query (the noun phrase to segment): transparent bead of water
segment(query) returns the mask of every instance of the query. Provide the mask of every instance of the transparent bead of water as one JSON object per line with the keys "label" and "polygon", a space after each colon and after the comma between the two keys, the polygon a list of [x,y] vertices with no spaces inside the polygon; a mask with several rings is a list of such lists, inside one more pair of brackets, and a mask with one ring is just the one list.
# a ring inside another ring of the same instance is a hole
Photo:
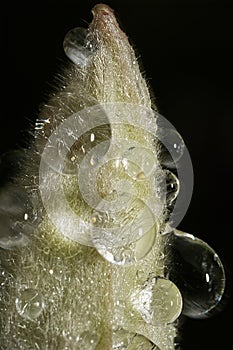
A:
{"label": "transparent bead of water", "polygon": [[154,325],[174,322],[179,316],[182,310],[182,305],[183,305],[181,293],[175,284],[169,280],[165,278],[159,277],[150,277],[143,286],[140,291],[135,292],[132,297],[132,302],[135,310],[139,312],[144,320],[148,323]]}
{"label": "transparent bead of water", "polygon": [[162,165],[163,166],[169,168],[176,168],[177,164],[176,163],[180,160],[183,155],[185,148],[185,144],[180,134],[175,129],[171,128],[166,128],[160,127],[162,128],[158,128],[159,150],[159,160]]}
{"label": "transparent bead of water", "polygon": [[115,350],[159,350],[159,348],[155,347],[154,347],[153,343],[148,340],[148,339],[141,335],[129,332],[123,329],[118,329],[113,332],[112,337],[112,349]]}
{"label": "transparent bead of water", "polygon": [[[147,211],[147,215],[142,215],[142,218],[136,216],[134,219],[131,226],[126,224],[127,219],[122,221],[122,225],[115,230],[112,230],[112,227],[104,228],[104,222],[101,221],[98,216],[94,216],[93,219],[98,226],[98,230],[93,229],[93,245],[102,256],[111,263],[119,265],[130,265],[142,259],[149,253],[153,246],[155,241],[155,238],[159,231],[159,226],[158,222],[152,214]],[[126,215],[127,217],[127,210]]]}
{"label": "transparent bead of water", "polygon": [[83,331],[76,339],[76,345],[78,350],[94,350],[96,347],[100,339],[100,337],[95,333],[87,331]]}
{"label": "transparent bead of water", "polygon": [[221,301],[223,297],[226,283],[224,267],[221,261],[216,253],[208,244],[192,235],[175,229],[173,229],[169,234],[170,243],[167,248],[172,259],[172,263],[168,270],[169,279],[175,282],[181,291],[184,301],[184,306],[183,313],[187,316],[193,318],[206,318],[212,316],[221,306]]}
{"label": "transparent bead of water", "polygon": [[66,35],[64,39],[63,46],[65,53],[70,60],[75,64],[82,67],[86,65],[88,62],[91,56],[95,53],[97,49],[96,42],[93,37],[93,36],[89,31],[88,29],[77,27],[78,28],[71,29]]}
{"label": "transparent bead of water", "polygon": [[45,307],[45,304],[41,294],[37,290],[30,288],[26,289],[24,289],[20,291],[15,301],[16,308],[19,314],[24,318],[29,320],[33,320],[39,317]]}
{"label": "transparent bead of water", "polygon": [[[103,201],[103,208],[100,201],[92,219],[93,224],[93,239],[97,242],[104,245],[112,247],[127,246],[143,237],[145,235],[156,226],[157,230],[158,223],[157,219],[147,204],[139,198],[132,196],[127,193],[118,196],[118,206],[116,211],[113,210],[105,211],[106,203]],[[100,229],[104,228],[104,230]]]}
{"label": "transparent bead of water", "polygon": [[36,227],[41,219],[41,213],[32,202],[34,200],[32,196],[30,199],[26,191],[22,187],[9,183],[4,187],[0,189],[0,247],[7,249],[13,249],[27,244]]}
{"label": "transparent bead of water", "polygon": [[155,234],[156,230],[152,229],[140,239],[132,243],[127,246],[120,246],[116,247],[102,243],[98,240],[94,240],[94,245],[98,252],[108,261],[114,264],[119,265],[130,265],[135,263],[139,261],[147,255],[151,250],[154,244],[155,240]]}

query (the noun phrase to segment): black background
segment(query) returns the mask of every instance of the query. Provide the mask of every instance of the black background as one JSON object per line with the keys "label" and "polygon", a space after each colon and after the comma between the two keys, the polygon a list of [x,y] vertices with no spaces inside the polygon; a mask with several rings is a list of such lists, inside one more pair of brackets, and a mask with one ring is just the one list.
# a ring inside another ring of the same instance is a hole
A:
{"label": "black background", "polygon": [[[211,245],[223,260],[229,271],[232,269],[233,235],[232,225],[233,171],[233,90],[232,86],[233,80],[233,1],[221,0],[156,0],[152,1],[106,0],[116,11],[124,29],[136,47],[141,58],[148,79],[154,91],[159,111],[174,125],[184,138],[192,159],[194,170],[195,184],[192,202],[180,228],[201,238]],[[35,121],[40,103],[45,101],[53,83],[54,77],[66,59],[62,47],[63,37],[68,30],[77,26],[86,26],[86,22],[90,22],[92,17],[90,10],[96,2],[87,0],[41,1],[12,1],[8,3],[8,9],[4,11],[6,19],[6,42],[7,48],[6,63],[1,72],[6,74],[6,82],[2,82],[5,92],[3,103],[5,107],[1,118],[0,149],[1,153],[13,148],[25,139],[24,130]],[[229,349],[232,342],[232,318],[231,301],[219,315],[207,320],[187,320],[183,327],[183,350],[189,350],[222,350]],[[233,277],[230,271],[228,281]]]}

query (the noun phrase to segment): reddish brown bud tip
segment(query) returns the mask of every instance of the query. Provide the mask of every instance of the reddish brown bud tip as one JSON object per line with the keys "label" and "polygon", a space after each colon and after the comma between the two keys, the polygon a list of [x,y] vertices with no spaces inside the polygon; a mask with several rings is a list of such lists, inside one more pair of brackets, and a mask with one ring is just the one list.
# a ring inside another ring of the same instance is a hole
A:
{"label": "reddish brown bud tip", "polygon": [[108,5],[102,4],[97,4],[97,6],[96,4],[92,10],[93,14],[112,15],[114,13],[113,9],[111,9]]}

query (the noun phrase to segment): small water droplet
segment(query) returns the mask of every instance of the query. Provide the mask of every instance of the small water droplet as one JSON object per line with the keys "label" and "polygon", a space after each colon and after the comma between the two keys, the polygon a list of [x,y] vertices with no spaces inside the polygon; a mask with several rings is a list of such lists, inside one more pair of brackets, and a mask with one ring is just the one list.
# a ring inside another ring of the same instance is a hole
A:
{"label": "small water droplet", "polygon": [[175,229],[173,229],[169,234],[170,243],[168,247],[170,255],[172,253],[172,263],[168,271],[170,279],[175,282],[181,291],[184,301],[184,306],[183,313],[192,318],[204,318],[209,317],[219,308],[217,308],[223,296],[225,288],[225,273],[223,265],[217,254],[215,252],[208,244],[192,235]]}
{"label": "small water droplet", "polygon": [[71,61],[77,65],[82,67],[86,65],[97,49],[96,42],[89,30],[84,28],[78,27],[69,31],[66,35],[64,39],[63,46],[65,52],[67,56]]}
{"label": "small water droplet", "polygon": [[182,308],[182,299],[181,294],[179,290],[175,284],[169,280],[161,277],[150,277],[145,283],[140,291],[134,293],[132,297],[132,302],[135,308],[141,315],[146,322],[154,325],[158,324],[169,323],[174,322],[179,316],[181,312]]}
{"label": "small water droplet", "polygon": [[[99,212],[94,213],[93,219],[98,227],[98,230],[93,229],[93,238],[96,242],[106,246],[117,247],[128,246],[132,243],[135,242],[152,229],[156,228],[158,231],[158,221],[155,216],[145,202],[138,198],[132,196],[125,192],[125,196],[121,194],[118,198],[121,205],[121,210],[115,211],[104,211],[106,207],[105,202],[103,202],[103,208],[101,201],[98,205]],[[103,228],[106,230],[100,230],[99,228]]]}
{"label": "small water droplet", "polygon": [[[159,231],[159,224],[158,222],[147,206],[145,206],[141,213],[137,216],[131,217],[132,221],[128,217],[133,213],[125,209],[124,213],[125,217],[120,219],[121,225],[113,227],[114,225],[119,217],[115,217],[114,220],[110,217],[111,221],[108,219],[107,223],[111,225],[106,226],[100,221],[98,217],[94,216],[94,222],[99,223],[98,228],[103,228],[97,230],[93,229],[93,244],[98,251],[104,258],[112,263],[119,265],[127,265],[132,264],[142,259],[149,253],[155,242],[155,238]],[[132,206],[132,211],[136,210],[134,214],[137,213],[136,203],[135,206]],[[131,204],[137,202],[133,201]]]}
{"label": "small water droplet", "polygon": [[154,244],[155,238],[155,232],[153,229],[150,231],[140,239],[132,243],[128,246],[113,247],[106,245],[101,244],[95,240],[94,243],[95,246],[98,251],[105,259],[114,264],[121,265],[130,265],[135,263],[145,257],[150,251]]}
{"label": "small water droplet", "polygon": [[30,288],[28,288],[20,291],[18,296],[15,301],[16,307],[17,310],[20,315],[26,319],[33,320],[37,318],[42,312],[45,307],[45,304],[41,295],[37,290]]}

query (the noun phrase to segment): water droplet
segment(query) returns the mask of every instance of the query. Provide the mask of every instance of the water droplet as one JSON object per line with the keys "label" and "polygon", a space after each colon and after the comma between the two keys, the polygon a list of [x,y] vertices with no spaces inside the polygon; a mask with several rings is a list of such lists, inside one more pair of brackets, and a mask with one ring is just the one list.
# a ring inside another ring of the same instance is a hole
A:
{"label": "water droplet", "polygon": [[75,64],[82,67],[85,66],[91,57],[95,53],[97,49],[96,42],[93,37],[93,36],[89,31],[88,29],[78,27],[69,31],[66,35],[64,39],[63,46],[65,52],[68,58]]}
{"label": "water droplet", "polygon": [[[122,224],[114,227],[115,221],[111,218],[106,222],[110,223],[110,226],[104,226],[104,219],[102,222],[97,215],[92,218],[98,226],[98,230],[93,229],[92,235],[93,239],[93,244],[98,251],[104,258],[112,263],[119,265],[127,265],[132,264],[142,259],[149,253],[155,242],[155,238],[159,231],[159,224],[158,222],[147,206],[145,206],[141,213],[137,216],[137,209],[142,206],[137,207],[135,200],[130,204],[135,203],[135,206],[129,206],[132,210],[125,209],[124,216],[120,221]],[[129,218],[130,214],[133,217]]]}
{"label": "water droplet", "polygon": [[175,282],[181,291],[184,301],[184,306],[183,313],[192,318],[203,318],[210,317],[214,311],[218,311],[216,307],[220,302],[223,296],[225,287],[225,274],[223,265],[217,254],[215,252],[208,244],[192,235],[174,229],[169,233],[170,243],[168,246],[169,252],[172,256],[172,263],[169,269],[169,279]]}
{"label": "water droplet", "polygon": [[77,336],[76,341],[77,339],[76,343],[78,347],[78,349],[87,350],[94,350],[96,347],[100,339],[100,338],[96,333],[92,333],[88,331],[84,331],[81,335]]}
{"label": "water droplet", "polygon": [[127,193],[124,195],[119,195],[119,211],[115,201],[114,205],[117,210],[107,211],[106,202],[100,202],[97,209],[100,210],[95,212],[92,221],[97,224],[93,227],[93,239],[100,244],[113,247],[117,247],[128,246],[139,239],[146,234],[152,229],[156,228],[158,231],[158,221],[155,216],[145,202],[138,198],[134,197]]}
{"label": "water droplet", "polygon": [[176,320],[179,316],[181,312],[182,308],[182,299],[181,294],[179,290],[175,284],[169,280],[161,277],[150,277],[145,283],[140,291],[135,292],[132,297],[132,302],[134,307],[141,315],[146,322],[154,325],[164,323],[170,323]]}
{"label": "water droplet", "polygon": [[33,320],[37,318],[42,312],[45,307],[45,304],[41,295],[37,290],[30,288],[28,288],[20,291],[18,296],[15,301],[16,307],[17,310],[20,315],[26,319]]}
{"label": "water droplet", "polygon": [[185,145],[183,140],[180,134],[174,129],[173,128],[159,127],[157,132],[159,140],[159,160],[161,164],[165,167],[170,168],[176,168],[176,163],[180,160],[183,155],[185,149]]}
{"label": "water droplet", "polygon": [[10,183],[4,187],[0,189],[0,247],[7,249],[13,249],[17,247],[26,245],[29,241],[29,239],[36,227],[40,221],[41,217],[41,210],[36,208],[36,204],[34,206],[34,202],[36,203],[36,199],[32,195],[29,199],[29,196],[25,190],[16,185]]}
{"label": "water droplet", "polygon": [[97,241],[93,241],[95,246],[98,251],[105,259],[114,264],[121,265],[130,265],[135,263],[145,257],[150,251],[154,244],[155,238],[155,234],[153,230],[149,232],[137,241],[132,243],[128,246],[112,247],[101,244]]}

